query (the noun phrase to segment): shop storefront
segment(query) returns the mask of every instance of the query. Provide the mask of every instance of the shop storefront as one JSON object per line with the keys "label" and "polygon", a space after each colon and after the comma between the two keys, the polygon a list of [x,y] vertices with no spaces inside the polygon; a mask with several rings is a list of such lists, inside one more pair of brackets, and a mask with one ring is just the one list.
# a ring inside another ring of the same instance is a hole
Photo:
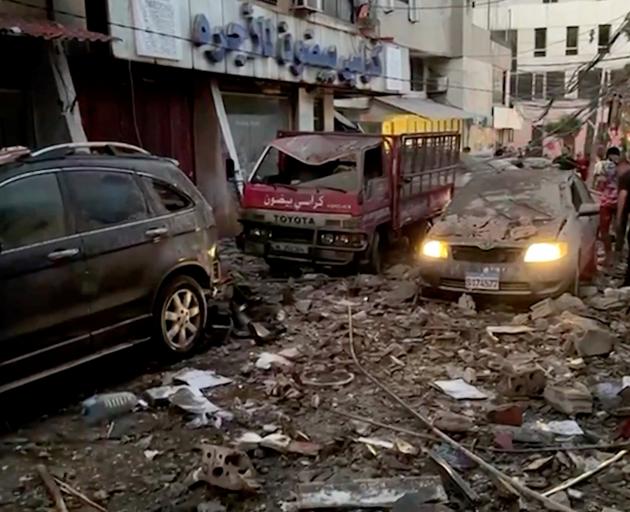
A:
{"label": "shop storefront", "polygon": [[407,51],[393,44],[364,38],[349,24],[326,23],[325,17],[298,17],[253,3],[234,0],[158,0],[108,0],[109,32],[117,40],[112,43],[113,56],[121,60],[144,63],[178,72],[189,71],[192,75],[192,158],[197,185],[213,205],[221,221],[229,225],[235,217],[231,189],[225,178],[227,167],[234,166],[239,180],[244,179],[252,169],[261,152],[279,130],[313,130],[317,127],[335,129],[334,96],[396,94],[408,86]]}

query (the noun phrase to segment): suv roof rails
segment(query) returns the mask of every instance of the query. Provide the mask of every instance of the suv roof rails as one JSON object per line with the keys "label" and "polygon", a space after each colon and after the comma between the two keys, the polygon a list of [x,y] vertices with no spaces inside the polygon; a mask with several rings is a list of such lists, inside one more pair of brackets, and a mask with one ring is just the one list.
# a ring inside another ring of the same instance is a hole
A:
{"label": "suv roof rails", "polygon": [[144,149],[134,145],[118,142],[99,141],[95,142],[83,142],[67,143],[50,146],[39,150],[32,153],[31,156],[35,158],[54,152],[64,150],[72,150],[72,153],[76,153],[76,150],[89,150],[95,148],[110,148],[115,153],[115,149],[120,149],[127,153],[135,153],[145,155],[150,155],[150,153]]}
{"label": "suv roof rails", "polygon": [[21,146],[14,146],[10,147],[0,148],[0,165],[8,164],[13,163],[23,158],[32,155],[29,149],[25,147]]}

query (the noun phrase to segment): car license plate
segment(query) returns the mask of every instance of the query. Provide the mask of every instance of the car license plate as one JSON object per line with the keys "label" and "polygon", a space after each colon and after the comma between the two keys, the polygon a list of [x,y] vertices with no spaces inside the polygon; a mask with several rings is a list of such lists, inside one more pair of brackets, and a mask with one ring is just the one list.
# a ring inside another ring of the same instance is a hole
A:
{"label": "car license plate", "polygon": [[274,251],[295,254],[308,254],[309,250],[309,246],[295,244],[285,243],[272,243],[270,248]]}
{"label": "car license plate", "polygon": [[485,290],[498,291],[500,288],[500,281],[498,273],[467,273],[465,277],[465,285],[467,290]]}

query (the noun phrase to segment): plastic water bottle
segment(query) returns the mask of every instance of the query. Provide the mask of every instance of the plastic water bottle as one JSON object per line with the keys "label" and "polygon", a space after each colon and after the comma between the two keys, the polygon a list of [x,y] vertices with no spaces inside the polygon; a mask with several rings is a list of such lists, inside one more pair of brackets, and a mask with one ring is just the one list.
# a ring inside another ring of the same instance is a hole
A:
{"label": "plastic water bottle", "polygon": [[83,409],[83,415],[88,423],[93,424],[105,420],[109,420],[129,412],[133,410],[138,403],[138,397],[134,394],[130,392],[118,392],[116,393],[111,393],[96,395],[86,400],[82,403]]}

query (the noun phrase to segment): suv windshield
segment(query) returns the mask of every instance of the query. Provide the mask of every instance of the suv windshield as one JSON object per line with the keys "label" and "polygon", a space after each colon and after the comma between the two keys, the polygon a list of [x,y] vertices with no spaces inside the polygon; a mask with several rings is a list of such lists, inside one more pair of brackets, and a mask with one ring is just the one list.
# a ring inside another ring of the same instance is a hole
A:
{"label": "suv windshield", "polygon": [[357,169],[357,155],[346,155],[342,158],[317,165],[311,165],[296,159],[272,147],[268,149],[263,159],[250,180],[254,183],[262,183],[272,185],[283,185],[303,189],[329,188],[348,192],[357,190],[359,185],[359,177]]}

